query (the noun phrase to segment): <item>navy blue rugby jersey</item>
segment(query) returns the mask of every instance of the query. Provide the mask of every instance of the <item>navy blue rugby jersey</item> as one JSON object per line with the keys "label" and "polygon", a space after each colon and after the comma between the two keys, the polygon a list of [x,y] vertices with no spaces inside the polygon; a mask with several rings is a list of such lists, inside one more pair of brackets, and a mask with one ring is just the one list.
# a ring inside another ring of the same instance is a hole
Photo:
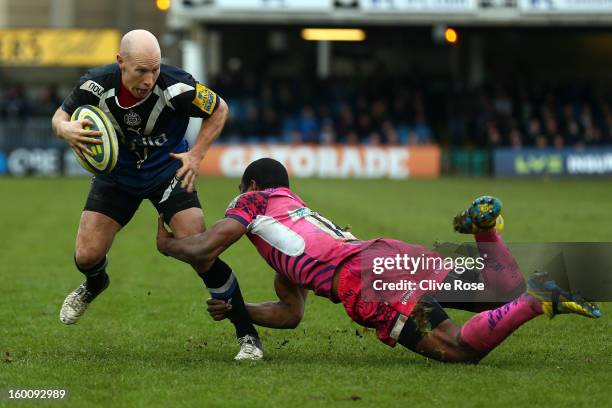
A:
{"label": "navy blue rugby jersey", "polygon": [[153,191],[174,174],[181,165],[180,161],[170,157],[169,152],[180,153],[188,151],[188,145],[184,137],[190,117],[209,118],[218,107],[218,97],[216,93],[194,79],[191,75],[177,67],[162,64],[159,76],[150,95],[131,107],[122,107],[119,103],[118,96],[121,85],[121,72],[117,63],[92,69],[82,76],[70,95],[63,102],[62,109],[70,115],[80,106],[88,104],[97,106],[106,113],[116,131],[119,143],[119,154],[116,167],[110,174],[101,175],[96,177],[113,182],[125,190],[136,195],[146,194]]}

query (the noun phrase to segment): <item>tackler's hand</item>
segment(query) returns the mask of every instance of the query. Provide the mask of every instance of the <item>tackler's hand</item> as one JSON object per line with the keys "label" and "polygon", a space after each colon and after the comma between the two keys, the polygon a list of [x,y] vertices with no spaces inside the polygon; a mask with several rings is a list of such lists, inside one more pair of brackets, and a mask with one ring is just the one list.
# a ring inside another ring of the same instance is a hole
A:
{"label": "tackler's hand", "polygon": [[169,244],[174,238],[173,234],[167,230],[164,224],[163,216],[161,214],[158,220],[157,243],[157,248],[159,252],[167,256],[168,256],[168,248]]}
{"label": "tackler's hand", "polygon": [[232,304],[219,299],[211,298],[207,300],[207,310],[210,315],[215,321],[219,321],[223,320],[227,318],[227,314],[232,310]]}

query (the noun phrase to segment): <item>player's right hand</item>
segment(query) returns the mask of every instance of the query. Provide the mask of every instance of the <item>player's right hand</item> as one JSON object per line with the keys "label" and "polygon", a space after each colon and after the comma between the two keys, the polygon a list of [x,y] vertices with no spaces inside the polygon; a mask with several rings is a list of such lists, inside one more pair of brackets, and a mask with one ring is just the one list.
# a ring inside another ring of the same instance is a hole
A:
{"label": "player's right hand", "polygon": [[215,321],[219,321],[223,320],[227,318],[227,314],[232,310],[232,305],[229,303],[219,299],[211,298],[207,300],[207,310],[210,315]]}
{"label": "player's right hand", "polygon": [[68,121],[62,122],[59,129],[58,136],[67,142],[74,151],[84,160],[84,154],[94,157],[94,153],[87,147],[87,144],[101,144],[103,143],[101,139],[102,133],[99,131],[85,129],[85,127],[91,126],[94,124],[90,121],[86,119],[85,120],[73,121]]}

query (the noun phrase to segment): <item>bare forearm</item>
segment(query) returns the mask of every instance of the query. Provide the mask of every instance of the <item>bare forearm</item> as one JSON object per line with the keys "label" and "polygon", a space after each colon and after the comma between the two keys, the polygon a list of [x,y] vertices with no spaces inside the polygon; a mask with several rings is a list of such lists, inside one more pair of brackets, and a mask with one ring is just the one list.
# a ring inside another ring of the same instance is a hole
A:
{"label": "bare forearm", "polygon": [[268,302],[255,304],[250,303],[246,305],[247,310],[254,324],[265,327],[280,329],[292,329],[298,326],[298,325],[301,320],[301,315],[299,316],[295,313],[285,304],[281,302]]}
{"label": "bare forearm", "polygon": [[206,262],[208,260],[213,260],[218,255],[206,245],[206,232],[180,239],[169,240],[166,244],[163,250],[164,254],[190,264]]}
{"label": "bare forearm", "polygon": [[61,138],[60,129],[60,127],[63,122],[67,122],[70,121],[70,115],[66,112],[59,108],[55,113],[52,119],[52,128],[55,135],[59,138]]}
{"label": "bare forearm", "polygon": [[219,106],[212,116],[204,121],[192,148],[191,151],[196,154],[197,154],[200,159],[203,159],[211,145],[221,132],[225,124],[228,114],[228,108],[225,102],[222,99]]}
{"label": "bare forearm", "polygon": [[175,238],[165,230],[164,224],[161,216],[158,225],[157,248],[161,253],[191,264],[198,263],[212,262],[219,255],[229,246],[239,239],[246,232],[246,228],[239,222],[230,218],[223,219],[214,224],[212,228],[202,233],[193,235],[180,239]]}

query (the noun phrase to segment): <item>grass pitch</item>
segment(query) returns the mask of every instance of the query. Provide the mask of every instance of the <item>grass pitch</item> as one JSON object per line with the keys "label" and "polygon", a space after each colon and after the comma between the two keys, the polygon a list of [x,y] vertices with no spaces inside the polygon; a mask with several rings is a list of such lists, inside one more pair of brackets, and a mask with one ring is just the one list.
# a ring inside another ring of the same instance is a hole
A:
{"label": "grass pitch", "polygon": [[[200,281],[186,264],[159,255],[155,249],[156,215],[152,206],[145,201],[133,221],[120,233],[110,254],[111,287],[95,301],[77,326],[63,326],[57,317],[63,298],[83,280],[71,261],[76,230],[89,183],[86,179],[22,179],[0,178],[0,211],[3,236],[0,241],[0,388],[65,388],[70,394],[66,401],[55,403],[31,402],[14,406],[110,406],[114,407],[193,406],[378,406],[545,406],[590,407],[609,406],[612,362],[610,304],[602,305],[604,316],[597,321],[565,315],[550,321],[541,317],[521,328],[478,366],[446,365],[428,360],[399,347],[391,350],[349,320],[341,306],[309,294],[304,322],[294,331],[261,329],[267,358],[261,363],[237,364],[231,360],[238,349],[229,322],[214,323],[203,310],[206,293]],[[612,197],[609,181],[512,181],[443,179],[432,181],[295,180],[293,187],[309,205],[340,225],[350,224],[358,238],[384,236],[428,244],[437,240],[459,240],[450,227],[451,217],[478,195],[488,193],[502,197],[507,225],[505,237],[508,242],[610,241],[612,230],[609,220]],[[273,300],[272,273],[245,238],[222,256],[237,272],[246,301]],[[226,204],[237,194],[237,180],[202,179],[198,186],[208,224],[222,217]],[[469,313],[451,312],[455,322],[465,322]]]}

